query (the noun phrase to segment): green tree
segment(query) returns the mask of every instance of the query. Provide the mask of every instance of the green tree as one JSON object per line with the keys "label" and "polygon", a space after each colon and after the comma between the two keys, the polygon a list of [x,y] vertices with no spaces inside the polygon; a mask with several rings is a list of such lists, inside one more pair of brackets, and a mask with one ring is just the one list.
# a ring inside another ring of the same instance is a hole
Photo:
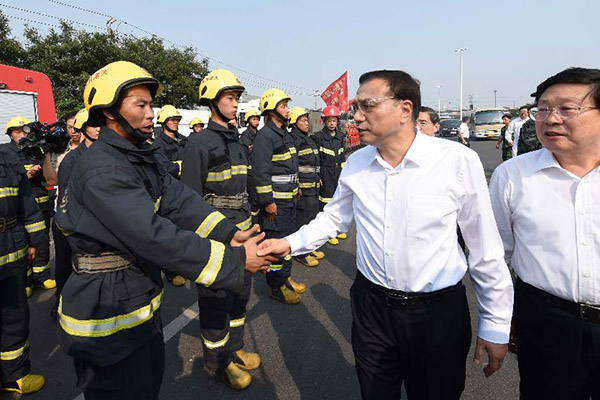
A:
{"label": "green tree", "polygon": [[180,108],[194,108],[199,106],[198,87],[201,80],[208,72],[208,63],[207,59],[196,61],[197,51],[191,47],[181,48],[166,47],[163,41],[157,37],[145,38],[137,38],[133,36],[101,32],[88,32],[76,29],[64,21],[58,29],[50,29],[44,36],[36,28],[28,27],[24,30],[25,42],[24,46],[14,39],[9,37],[10,31],[5,17],[0,12],[0,62],[42,72],[49,76],[53,86],[57,115],[61,116],[83,107],[83,90],[89,76],[108,63],[120,60],[131,61],[147,69],[159,80],[163,89],[155,102],[158,107],[168,103]]}

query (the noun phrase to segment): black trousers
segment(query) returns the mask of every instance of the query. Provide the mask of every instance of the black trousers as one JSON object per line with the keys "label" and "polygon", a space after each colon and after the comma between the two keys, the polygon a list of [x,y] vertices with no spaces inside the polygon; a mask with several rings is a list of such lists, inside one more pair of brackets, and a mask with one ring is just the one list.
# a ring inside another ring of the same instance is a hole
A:
{"label": "black trousers", "polygon": [[426,300],[405,304],[396,297],[384,294],[386,290],[370,282],[359,272],[351,289],[352,323],[352,343],[362,398],[380,400],[401,399],[401,386],[404,382],[409,399],[429,399],[434,400],[459,399],[464,389],[466,360],[471,340],[471,326],[465,288],[462,284],[437,292]]}
{"label": "black trousers", "polygon": [[124,359],[115,364],[104,367],[99,367],[86,361],[75,358],[74,363],[78,381],[77,385],[82,390],[86,400],[117,400],[158,399],[161,384],[163,379],[165,355],[164,340],[161,334],[157,335]]}
{"label": "black trousers", "polygon": [[301,228],[303,225],[307,224],[313,220],[319,212],[320,205],[319,202],[318,194],[317,193],[310,195],[305,195],[301,196],[297,204],[297,210],[296,225],[295,229],[297,230]]}
{"label": "black trousers", "polygon": [[[274,238],[282,238],[294,232],[296,224],[296,205],[284,207],[277,203],[278,208],[277,215],[273,221],[269,221],[266,213],[264,207],[260,210],[259,217],[259,223],[267,239]],[[274,288],[282,286],[291,274],[292,260],[290,255],[285,257],[281,257],[275,262],[271,264],[270,272],[266,273],[266,277],[267,283],[270,287]]]}
{"label": "black trousers", "polygon": [[30,372],[29,349],[28,337],[29,333],[29,309],[25,290],[27,282],[25,259],[22,259],[23,265],[19,274],[0,281],[0,354],[0,381],[6,383],[18,380]]}
{"label": "black trousers", "polygon": [[62,233],[55,223],[53,223],[52,227],[55,249],[55,268],[56,290],[55,295],[58,302],[63,288],[67,280],[73,271],[72,262],[72,251],[67,238]]}
{"label": "black trousers", "polygon": [[41,285],[46,280],[51,279],[50,258],[50,249],[49,236],[52,211],[51,205],[54,204],[50,201],[39,203],[40,209],[44,218],[46,226],[45,230],[48,235],[48,240],[45,241],[37,247],[37,255],[31,266],[31,270],[32,274],[28,273],[31,285]]}
{"label": "black trousers", "polygon": [[243,339],[245,323],[246,307],[250,295],[252,284],[252,274],[245,271],[244,284],[242,291],[238,293],[226,290],[216,290],[197,285],[198,297],[199,319],[203,345],[203,352],[206,369],[214,373],[222,372],[232,360],[232,353],[243,348],[244,343]]}
{"label": "black trousers", "polygon": [[555,305],[560,300],[549,294],[517,279],[515,286],[514,319],[516,323],[516,342],[517,340],[521,399],[563,399],[567,400],[582,399],[600,399],[600,319],[594,322],[584,320],[576,313]]}

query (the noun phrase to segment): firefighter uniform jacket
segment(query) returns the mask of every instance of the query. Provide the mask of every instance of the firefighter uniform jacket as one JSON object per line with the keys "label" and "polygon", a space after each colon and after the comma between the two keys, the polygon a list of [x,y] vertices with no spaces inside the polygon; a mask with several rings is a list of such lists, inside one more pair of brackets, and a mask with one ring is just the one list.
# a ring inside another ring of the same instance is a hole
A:
{"label": "firefighter uniform jacket", "polygon": [[3,149],[0,153],[0,280],[11,278],[26,269],[26,259],[28,246],[36,247],[48,240],[46,226],[41,212],[34,199],[34,195],[21,161],[14,156],[13,152]]}
{"label": "firefighter uniform jacket", "polygon": [[69,152],[64,158],[61,163],[61,166],[58,173],[58,179],[59,181],[58,186],[59,190],[58,195],[58,204],[60,204],[64,196],[65,190],[67,189],[70,176],[74,166],[82,155],[87,149],[87,147],[83,141],[77,148]]}
{"label": "firefighter uniform jacket", "polygon": [[328,130],[325,128],[315,134],[315,140],[319,146],[320,158],[320,173],[322,185],[320,189],[320,202],[329,204],[337,187],[338,180],[342,169],[345,163],[344,135],[341,131],[337,130],[335,135],[332,136]]}
{"label": "firefighter uniform jacket", "polygon": [[320,185],[320,179],[319,170],[320,163],[319,146],[312,137],[299,131],[295,127],[290,134],[294,140],[297,152],[299,165],[299,187],[303,196],[317,196]]}
{"label": "firefighter uniform jacket", "polygon": [[261,207],[274,202],[280,207],[293,207],[298,193],[298,184],[297,180],[298,168],[298,159],[293,139],[284,127],[278,128],[272,121],[268,121],[259,132],[253,144],[252,166],[251,175],[254,182],[257,200]]}
{"label": "firefighter uniform jacket", "polygon": [[[31,186],[34,194],[36,203],[38,203],[45,218],[49,218],[49,214],[52,208],[50,201],[50,196],[45,184],[43,172],[41,170],[36,176],[29,180]],[[43,161],[29,158],[21,151],[15,142],[11,140],[12,141],[2,146],[2,147],[12,152],[16,158],[20,161],[25,168],[27,170],[35,165],[43,166]]]}
{"label": "firefighter uniform jacket", "polygon": [[187,185],[204,197],[205,201],[221,212],[241,230],[247,230],[252,226],[247,190],[248,161],[245,149],[239,142],[236,128],[232,126],[224,127],[210,120],[202,135],[197,135],[188,142],[183,157],[181,182]]}
{"label": "firefighter uniform jacket", "polygon": [[159,311],[163,290],[160,268],[174,272],[204,286],[239,291],[243,285],[245,257],[245,248],[227,246],[237,229],[227,218],[207,205],[195,192],[169,175],[164,166],[155,156],[157,148],[144,143],[136,146],[106,127],[102,127],[99,138],[76,163],[55,218],[57,224],[68,239],[72,249],[75,270],[63,289],[59,306],[59,335],[69,355],[102,367],[116,363],[163,331]]}
{"label": "firefighter uniform jacket", "polygon": [[258,131],[248,126],[248,128],[243,132],[242,133],[239,139],[240,142],[244,147],[247,153],[249,162],[251,163],[252,146],[257,135]]}
{"label": "firefighter uniform jacket", "polygon": [[161,149],[162,154],[167,158],[167,160],[174,165],[169,168],[169,172],[175,177],[180,178],[181,174],[181,161],[183,157],[184,149],[187,143],[188,138],[176,132],[176,139],[171,138],[161,130],[156,136],[153,145]]}

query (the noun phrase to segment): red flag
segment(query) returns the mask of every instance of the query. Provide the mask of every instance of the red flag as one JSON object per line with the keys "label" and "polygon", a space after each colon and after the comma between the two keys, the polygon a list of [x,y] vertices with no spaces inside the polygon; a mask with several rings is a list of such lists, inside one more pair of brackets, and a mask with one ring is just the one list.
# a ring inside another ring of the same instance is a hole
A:
{"label": "red flag", "polygon": [[346,112],[348,111],[348,87],[347,76],[348,72],[346,71],[343,75],[328,86],[322,94],[321,96],[326,105],[332,105],[338,107],[341,111]]}

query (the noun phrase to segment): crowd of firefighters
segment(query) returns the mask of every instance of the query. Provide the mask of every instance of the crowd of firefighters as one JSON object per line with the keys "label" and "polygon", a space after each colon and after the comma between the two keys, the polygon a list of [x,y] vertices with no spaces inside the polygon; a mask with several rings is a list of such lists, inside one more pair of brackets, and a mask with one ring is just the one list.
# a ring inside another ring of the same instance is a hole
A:
{"label": "crowd of firefighters", "polygon": [[[63,349],[74,359],[77,383],[87,399],[157,398],[164,369],[164,350],[160,309],[163,293],[162,272],[170,283],[179,287],[189,280],[196,284],[205,371],[235,389],[245,389],[251,382],[249,371],[260,366],[261,355],[244,350],[245,314],[254,272],[265,272],[269,297],[287,305],[298,304],[306,287],[292,278],[292,257],[258,256],[255,248],[262,238],[283,238],[310,221],[332,199],[345,159],[345,137],[339,128],[340,110],[331,105],[322,110],[323,130],[310,135],[308,110],[289,106],[291,98],[278,88],[267,89],[260,98],[259,110],[249,110],[244,116],[248,128],[239,136],[235,121],[244,87],[232,72],[221,69],[210,72],[199,85],[200,104],[210,108],[210,120],[192,119],[189,137],[178,132],[181,115],[173,105],[164,105],[157,114],[158,129],[154,127],[152,104],[160,83],[147,71],[133,63],[122,61],[109,64],[90,77],[84,90],[84,108],[68,119],[73,139],[64,155],[47,154],[41,159],[28,158],[16,143],[25,135],[23,128],[31,121],[17,115],[4,127],[12,142],[0,147],[0,247],[0,390],[31,393],[42,389],[44,377],[30,373],[29,348],[29,313],[27,301],[34,287],[56,290],[57,303],[54,312]],[[316,251],[295,258],[303,265],[314,268],[326,254]],[[50,227],[55,245],[55,279],[50,278]],[[347,235],[341,232],[328,243],[335,245]],[[58,184],[58,194],[48,189]]]}

